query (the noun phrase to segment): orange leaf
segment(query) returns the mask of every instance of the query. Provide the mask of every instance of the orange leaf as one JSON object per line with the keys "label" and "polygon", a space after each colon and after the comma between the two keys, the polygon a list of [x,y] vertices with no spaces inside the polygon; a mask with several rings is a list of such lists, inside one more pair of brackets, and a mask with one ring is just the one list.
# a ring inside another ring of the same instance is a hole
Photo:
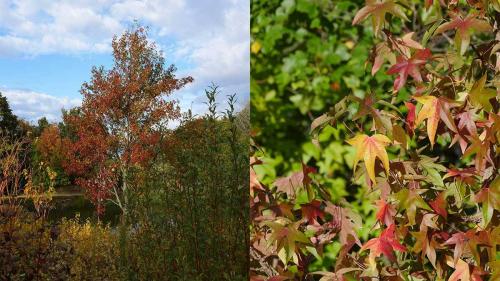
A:
{"label": "orange leaf", "polygon": [[454,132],[457,132],[457,129],[449,111],[451,107],[456,106],[443,98],[439,98],[434,96],[416,96],[413,98],[424,105],[419,112],[417,118],[416,123],[416,127],[425,120],[427,119],[427,132],[432,148],[434,144],[436,132],[438,125],[440,119],[445,123],[448,128]]}

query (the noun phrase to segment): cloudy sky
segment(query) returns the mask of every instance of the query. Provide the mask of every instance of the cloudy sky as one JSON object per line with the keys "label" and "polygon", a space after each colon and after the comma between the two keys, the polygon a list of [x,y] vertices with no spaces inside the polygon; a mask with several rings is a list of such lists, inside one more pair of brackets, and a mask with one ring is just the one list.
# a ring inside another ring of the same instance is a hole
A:
{"label": "cloudy sky", "polygon": [[213,82],[221,86],[221,98],[229,94],[236,93],[240,104],[245,104],[249,96],[249,0],[98,0],[0,0],[0,91],[8,100],[16,115],[33,122],[45,115],[51,121],[59,121],[61,108],[69,109],[80,104],[81,98],[79,91],[82,83],[89,80],[91,67],[102,65],[108,68],[112,65],[111,42],[113,35],[120,34],[137,20],[150,28],[149,35],[163,51],[168,64],[176,64],[179,76],[191,75],[196,81],[174,95],[184,110],[191,108],[196,114],[205,112],[204,89]]}

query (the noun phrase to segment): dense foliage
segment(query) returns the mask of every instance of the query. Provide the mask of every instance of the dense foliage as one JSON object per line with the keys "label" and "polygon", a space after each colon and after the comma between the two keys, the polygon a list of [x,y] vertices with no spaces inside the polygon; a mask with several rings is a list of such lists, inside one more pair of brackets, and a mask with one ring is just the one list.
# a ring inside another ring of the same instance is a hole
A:
{"label": "dense foliage", "polygon": [[254,157],[251,161],[251,233],[252,279],[257,280],[461,280],[499,280],[497,244],[500,240],[499,211],[500,182],[498,145],[500,138],[499,129],[498,50],[500,46],[496,40],[500,7],[497,1],[382,1],[366,1],[351,19],[354,26],[370,22],[375,42],[368,63],[369,68],[360,77],[371,76],[381,72],[392,75],[393,85],[388,87],[387,83],[374,84],[369,91],[355,91],[346,96],[329,111],[312,122],[311,127],[315,145],[328,145],[328,138],[317,138],[318,131],[328,130],[351,145],[354,153],[347,159],[353,166],[352,186],[366,191],[364,199],[375,206],[375,221],[368,219],[350,203],[352,198],[337,198],[322,183],[324,176],[314,167],[303,164],[299,172],[267,184],[259,180],[260,159]]}
{"label": "dense foliage", "polygon": [[[251,8],[251,52],[251,83],[252,127],[256,142],[276,161],[283,159],[301,161],[304,154],[319,161],[313,148],[309,147],[308,134],[309,126],[315,116],[323,113],[347,94],[353,92],[364,92],[389,82],[388,76],[380,73],[374,77],[364,75],[364,64],[369,55],[368,51],[372,45],[371,30],[358,26],[352,26],[351,21],[355,11],[364,1],[321,1],[295,0],[283,1],[273,0],[271,1],[252,1]],[[278,174],[291,170],[290,161],[276,163]]]}

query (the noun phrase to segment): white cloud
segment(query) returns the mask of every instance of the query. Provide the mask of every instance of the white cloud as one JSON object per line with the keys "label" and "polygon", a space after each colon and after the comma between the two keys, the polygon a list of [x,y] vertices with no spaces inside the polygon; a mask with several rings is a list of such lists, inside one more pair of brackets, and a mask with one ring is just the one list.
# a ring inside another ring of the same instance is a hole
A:
{"label": "white cloud", "polygon": [[191,99],[197,103],[204,97],[204,89],[212,82],[222,85],[223,95],[235,92],[240,96],[239,100],[247,100],[249,93],[249,57],[250,5],[249,0],[213,0],[209,1],[189,0],[19,0],[0,0],[0,56],[32,56],[53,54],[109,53],[112,36],[120,33],[131,25],[133,20],[149,26],[151,38],[165,51],[167,61],[190,66],[179,70],[179,76],[189,75],[195,77],[195,82],[176,96],[183,97],[182,103],[187,104]]}
{"label": "white cloud", "polygon": [[16,89],[0,88],[2,95],[6,97],[11,108],[15,115],[32,122],[36,121],[42,117],[46,117],[50,121],[61,121],[61,109],[69,109],[81,104],[81,99],[71,99],[66,97],[58,98],[44,93],[40,93],[28,90]]}

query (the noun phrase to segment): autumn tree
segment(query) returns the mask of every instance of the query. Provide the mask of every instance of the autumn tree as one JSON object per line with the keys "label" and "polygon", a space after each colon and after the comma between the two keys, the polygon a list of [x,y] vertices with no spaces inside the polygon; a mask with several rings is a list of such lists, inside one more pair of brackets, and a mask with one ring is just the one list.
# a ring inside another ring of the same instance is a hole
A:
{"label": "autumn tree", "polygon": [[57,185],[65,185],[69,184],[69,180],[63,169],[63,163],[65,162],[68,155],[68,150],[70,146],[70,140],[62,136],[59,127],[53,123],[45,127],[38,138],[36,138],[33,143],[33,153],[32,157],[33,165],[39,165],[51,169],[55,174],[57,179],[56,182]]}
{"label": "autumn tree", "polygon": [[192,81],[191,77],[176,78],[175,74],[176,68],[172,65],[166,67],[164,57],[153,42],[148,41],[146,28],[138,27],[123,33],[121,37],[114,37],[112,41],[114,64],[109,70],[97,66],[92,69],[90,81],[82,85],[81,92],[83,100],[79,113],[65,116],[65,121],[75,129],[76,139],[71,144],[69,162],[66,167],[69,172],[78,176],[77,182],[85,189],[97,206],[99,212],[103,212],[103,201],[109,199],[120,207],[125,215],[127,211],[128,198],[133,188],[130,184],[134,170],[146,167],[157,151],[158,145],[162,138],[164,130],[168,122],[179,117],[179,108],[176,102],[168,99],[171,94]]}

